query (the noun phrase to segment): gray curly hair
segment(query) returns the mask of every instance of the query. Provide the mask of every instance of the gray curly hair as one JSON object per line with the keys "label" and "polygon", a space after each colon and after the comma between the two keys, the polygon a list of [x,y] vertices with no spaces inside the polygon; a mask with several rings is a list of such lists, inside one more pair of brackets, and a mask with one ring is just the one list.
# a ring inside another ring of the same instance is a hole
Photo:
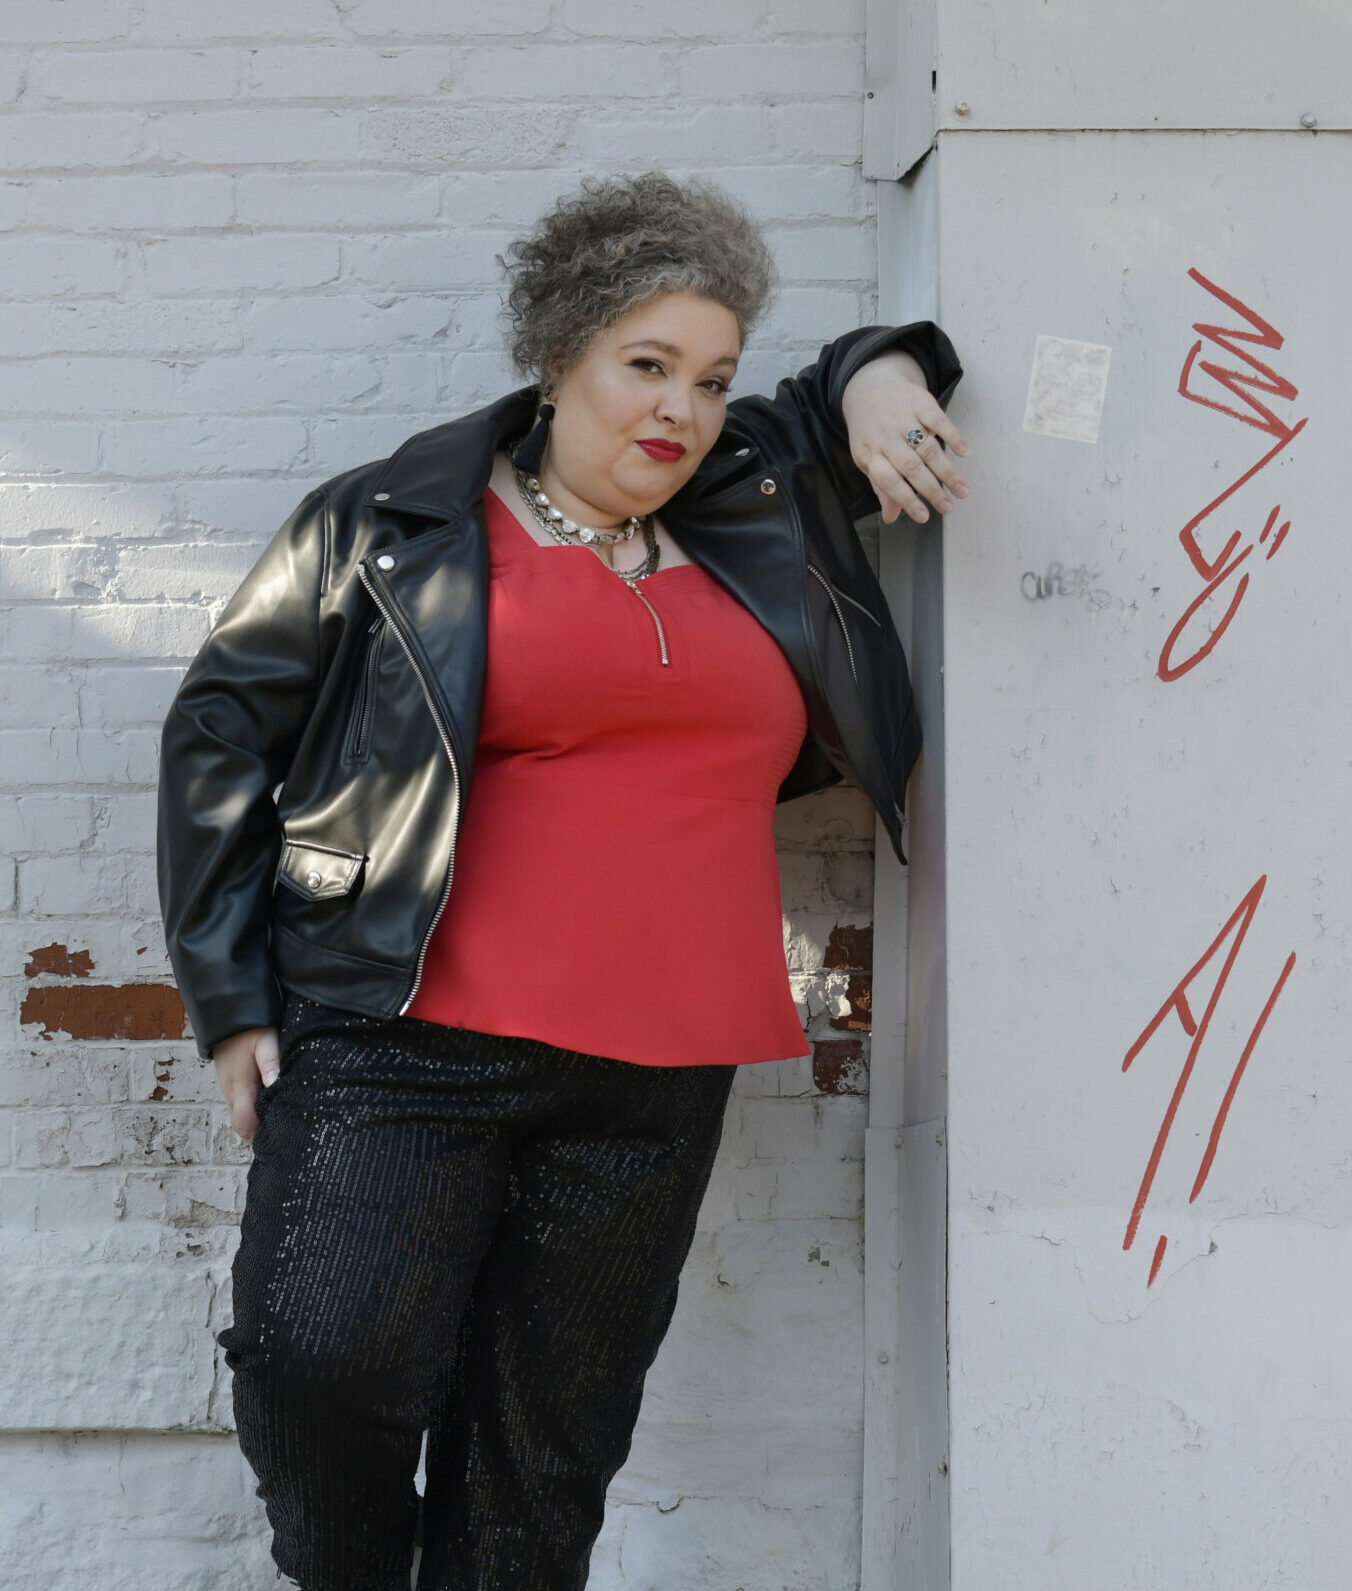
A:
{"label": "gray curly hair", "polygon": [[770,300],[777,280],[774,263],[757,224],[739,204],[713,184],[698,180],[679,182],[659,171],[584,180],[578,192],[561,198],[527,235],[514,241],[501,261],[510,281],[505,307],[510,330],[510,353],[518,370],[544,384],[571,367],[593,339],[636,306],[664,291],[690,292],[724,306],[736,315],[743,340]]}

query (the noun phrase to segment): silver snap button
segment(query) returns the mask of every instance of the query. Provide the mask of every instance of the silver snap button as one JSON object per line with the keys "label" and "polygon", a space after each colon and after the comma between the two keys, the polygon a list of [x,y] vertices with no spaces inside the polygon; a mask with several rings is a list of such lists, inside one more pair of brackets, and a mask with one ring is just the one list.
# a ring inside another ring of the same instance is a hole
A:
{"label": "silver snap button", "polygon": [[742,447],[736,451],[735,457],[740,458],[747,457],[750,453],[751,449],[748,447]]}
{"label": "silver snap button", "polygon": [[760,482],[760,491],[766,495],[771,495],[775,493],[776,489],[776,484],[773,479],[767,478]]}
{"label": "silver snap button", "polygon": [[318,889],[321,885],[323,881],[320,872],[313,870],[307,873],[305,881],[308,888],[313,891]]}
{"label": "silver snap button", "polygon": [[391,571],[395,566],[395,559],[391,556],[387,554],[380,556],[376,559],[377,567],[383,571]]}
{"label": "silver snap button", "polygon": [[373,495],[373,501],[380,502],[384,502],[389,500],[391,494],[386,491],[378,492]]}

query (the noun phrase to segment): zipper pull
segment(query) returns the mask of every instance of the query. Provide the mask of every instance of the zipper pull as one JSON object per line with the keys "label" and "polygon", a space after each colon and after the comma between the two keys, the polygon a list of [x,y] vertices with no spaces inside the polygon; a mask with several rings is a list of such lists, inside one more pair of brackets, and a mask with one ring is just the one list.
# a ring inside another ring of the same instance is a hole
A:
{"label": "zipper pull", "polygon": [[659,641],[661,667],[667,667],[670,663],[665,634],[659,617],[654,607],[639,589],[637,583],[626,579],[625,584],[643,604],[648,610],[653,620]]}

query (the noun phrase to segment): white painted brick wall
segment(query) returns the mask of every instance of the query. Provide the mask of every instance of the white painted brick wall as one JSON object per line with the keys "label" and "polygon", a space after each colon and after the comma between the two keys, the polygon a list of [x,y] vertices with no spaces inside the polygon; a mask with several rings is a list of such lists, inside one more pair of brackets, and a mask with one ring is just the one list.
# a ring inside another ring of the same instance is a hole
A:
{"label": "white painted brick wall", "polygon": [[[660,10],[611,0],[468,0],[450,9],[419,0],[35,0],[0,15],[0,748],[0,973],[14,1017],[0,1044],[0,1338],[0,1582],[13,1591],[250,1591],[274,1584],[252,1482],[229,1436],[229,1396],[211,1334],[229,1319],[229,1269],[247,1160],[188,1041],[152,1033],[167,972],[156,911],[152,857],[157,728],[182,666],[272,530],[312,484],[502,390],[496,253],[583,172],[655,165],[715,176],[765,220],[784,274],[784,293],[748,355],[739,386],[763,390],[835,332],[871,319],[876,287],[872,195],[860,175],[864,0],[695,0]],[[872,819],[860,797],[838,793],[780,815],[788,951],[798,1004],[813,1036],[839,1045],[834,1083],[807,1062],[742,1072],[680,1305],[595,1562],[594,1587],[848,1591],[857,1584],[860,1480],[862,1101],[861,1089],[868,1034],[858,1029],[857,967],[823,968],[834,931],[870,924]],[[118,1036],[119,1011],[146,1037]]]}

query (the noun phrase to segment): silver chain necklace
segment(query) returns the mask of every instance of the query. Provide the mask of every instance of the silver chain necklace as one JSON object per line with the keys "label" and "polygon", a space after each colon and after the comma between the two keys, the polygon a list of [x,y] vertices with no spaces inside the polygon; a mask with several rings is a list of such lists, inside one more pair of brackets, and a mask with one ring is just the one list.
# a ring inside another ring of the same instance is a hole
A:
{"label": "silver chain necklace", "polygon": [[578,524],[553,505],[535,476],[526,474],[508,454],[522,499],[534,519],[557,543],[567,546],[586,546],[600,558],[599,547],[632,540],[636,531],[641,531],[645,547],[645,558],[641,564],[631,569],[622,570],[606,564],[619,578],[629,582],[640,580],[655,572],[660,562],[661,550],[656,538],[653,515],[632,516],[612,532]]}

